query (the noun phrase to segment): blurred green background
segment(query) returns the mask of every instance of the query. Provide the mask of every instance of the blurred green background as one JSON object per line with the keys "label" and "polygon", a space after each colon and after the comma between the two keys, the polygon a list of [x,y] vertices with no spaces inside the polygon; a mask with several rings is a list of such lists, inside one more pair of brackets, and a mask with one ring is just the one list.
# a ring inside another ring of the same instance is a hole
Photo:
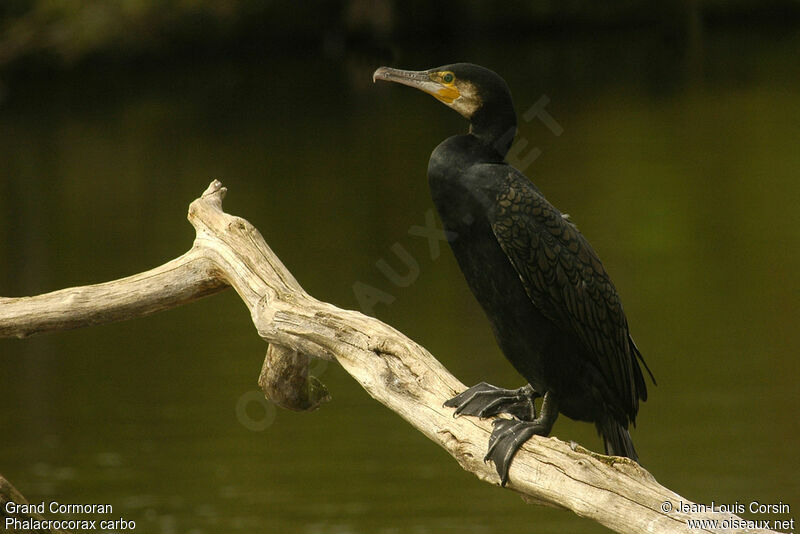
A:
{"label": "blurred green background", "polygon": [[[224,209],[253,223],[305,288],[317,298],[358,310],[353,284],[369,284],[393,297],[368,311],[425,345],[464,383],[522,384],[503,358],[448,249],[432,260],[425,240],[407,233],[432,210],[425,175],[429,153],[443,138],[465,130],[464,120],[426,95],[401,87],[371,84],[371,72],[380,64],[422,69],[454,61],[473,61],[494,69],[508,80],[520,113],[547,95],[548,110],[564,129],[557,137],[539,121],[520,122],[519,139],[542,152],[525,170],[554,204],[573,218],[601,256],[620,291],[634,336],[659,382],[642,408],[634,438],[643,463],[662,483],[695,502],[789,502],[793,516],[800,505],[797,414],[800,280],[800,2],[616,2],[401,3],[384,0],[290,3],[232,0],[16,1],[0,4],[0,296],[23,296],[126,276],[163,263],[190,248],[194,232],[185,219],[188,204],[215,178],[230,188]],[[460,470],[449,456],[368,395],[335,364],[314,364],[334,400],[312,415],[280,411],[258,398],[256,381],[265,349],[235,293],[229,291],[185,307],[135,321],[20,340],[0,340],[0,471],[33,502],[110,503],[116,517],[136,521],[137,532],[465,533],[526,532],[604,532],[603,528],[565,512],[535,507]],[[409,287],[395,287],[375,265],[381,258],[403,273],[394,245],[402,245],[419,263],[419,275]],[[553,433],[596,450],[603,448],[592,427],[560,418]]]}

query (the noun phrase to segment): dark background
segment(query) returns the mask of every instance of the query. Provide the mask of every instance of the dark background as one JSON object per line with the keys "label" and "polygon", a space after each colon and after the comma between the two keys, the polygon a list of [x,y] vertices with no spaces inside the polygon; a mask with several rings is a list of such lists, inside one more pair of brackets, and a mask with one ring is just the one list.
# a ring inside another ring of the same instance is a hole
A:
{"label": "dark background", "polygon": [[[602,6],[587,2],[397,2],[99,1],[80,2],[6,1],[0,7],[0,296],[22,296],[117,278],[145,270],[178,256],[190,247],[194,232],[185,219],[188,204],[215,178],[229,187],[225,210],[250,220],[311,295],[347,308],[360,308],[352,287],[358,282],[380,288],[395,299],[368,311],[428,347],[461,381],[521,386],[521,379],[504,360],[448,249],[432,260],[425,240],[407,233],[432,210],[425,175],[429,153],[443,138],[466,129],[463,119],[423,93],[370,81],[377,65],[419,69],[466,60],[489,66],[509,82],[520,114],[544,97],[564,132],[558,137],[539,121],[520,122],[519,138],[542,153],[524,170],[562,211],[570,214],[604,261],[623,299],[633,334],[659,382],[642,408],[633,436],[644,465],[664,484],[694,502],[788,502],[792,513],[755,519],[787,519],[799,506],[797,442],[800,269],[800,150],[800,5],[796,2],[620,2]],[[256,381],[265,349],[237,296],[231,291],[150,318],[22,340],[0,340],[0,471],[33,502],[112,503],[115,517],[136,521],[138,532],[466,533],[605,531],[569,513],[534,507],[463,472],[449,456],[375,401],[335,364],[314,365],[335,399],[314,414],[285,413],[258,399]],[[419,263],[419,275],[409,287],[396,287],[375,265],[382,258],[402,273],[403,264],[391,249],[400,243]],[[592,427],[560,418],[553,434],[597,450],[603,448]]]}

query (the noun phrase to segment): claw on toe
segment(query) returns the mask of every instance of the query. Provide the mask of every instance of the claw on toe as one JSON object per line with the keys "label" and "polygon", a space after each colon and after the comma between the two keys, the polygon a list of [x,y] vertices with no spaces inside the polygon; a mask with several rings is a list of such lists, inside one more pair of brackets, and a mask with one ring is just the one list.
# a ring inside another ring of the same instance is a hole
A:
{"label": "claw on toe", "polygon": [[532,421],[521,421],[517,419],[498,419],[493,422],[493,430],[489,440],[489,446],[485,459],[492,460],[501,480],[501,486],[505,486],[509,478],[509,469],[514,456],[523,444],[534,435],[549,435],[558,413],[556,400],[550,394],[546,394],[542,407],[540,417]]}
{"label": "claw on toe", "polygon": [[534,400],[538,395],[530,385],[512,390],[500,388],[483,382],[469,388],[445,402],[443,406],[455,408],[454,416],[469,415],[484,418],[491,417],[499,414],[507,413],[521,420],[532,420],[536,417]]}
{"label": "claw on toe", "polygon": [[522,445],[533,435],[546,433],[544,427],[538,422],[530,422],[513,419],[498,419],[492,422],[494,428],[489,441],[489,447],[484,461],[491,460],[494,464],[503,487],[507,484],[509,477],[509,469],[514,456]]}

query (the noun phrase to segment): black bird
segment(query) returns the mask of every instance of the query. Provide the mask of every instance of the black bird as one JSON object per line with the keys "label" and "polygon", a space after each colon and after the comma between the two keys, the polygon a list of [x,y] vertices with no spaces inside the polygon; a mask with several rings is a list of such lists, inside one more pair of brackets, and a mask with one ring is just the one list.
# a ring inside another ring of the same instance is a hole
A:
{"label": "black bird", "polygon": [[[521,445],[533,435],[548,436],[559,412],[574,420],[593,422],[604,441],[606,453],[639,460],[627,428],[635,422],[640,400],[647,400],[647,390],[640,363],[649,371],[631,336],[618,293],[593,249],[573,223],[553,206],[524,174],[504,161],[516,131],[516,115],[507,83],[493,71],[474,64],[458,63],[422,71],[409,71],[383,67],[376,70],[372,81],[383,80],[416,88],[432,95],[470,121],[469,133],[448,138],[433,150],[427,171],[431,193],[456,258],[470,288],[487,315],[501,350],[519,373],[530,383],[512,391],[481,382],[444,403],[455,408],[455,414],[487,417],[506,412],[514,417],[495,419],[486,459],[494,462],[502,485],[506,484],[511,460]],[[538,417],[533,401],[543,397]]]}

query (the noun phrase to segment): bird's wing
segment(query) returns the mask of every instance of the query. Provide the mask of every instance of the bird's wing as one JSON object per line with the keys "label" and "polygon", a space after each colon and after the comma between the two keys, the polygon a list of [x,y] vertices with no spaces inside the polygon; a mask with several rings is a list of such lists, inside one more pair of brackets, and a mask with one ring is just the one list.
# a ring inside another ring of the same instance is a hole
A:
{"label": "bird's wing", "polygon": [[515,170],[511,170],[496,199],[489,220],[498,242],[519,275],[529,297],[542,313],[567,333],[574,333],[585,347],[589,356],[617,394],[631,420],[636,416],[639,399],[646,400],[647,393],[641,370],[637,361],[641,356],[629,335],[627,321],[617,292],[595,252],[576,227],[542,196],[529,180]]}

